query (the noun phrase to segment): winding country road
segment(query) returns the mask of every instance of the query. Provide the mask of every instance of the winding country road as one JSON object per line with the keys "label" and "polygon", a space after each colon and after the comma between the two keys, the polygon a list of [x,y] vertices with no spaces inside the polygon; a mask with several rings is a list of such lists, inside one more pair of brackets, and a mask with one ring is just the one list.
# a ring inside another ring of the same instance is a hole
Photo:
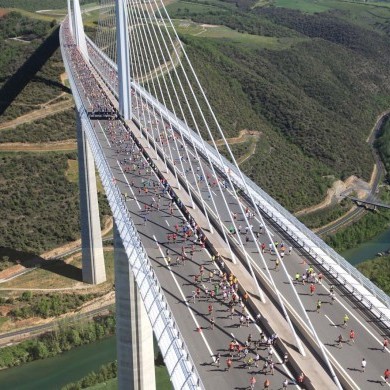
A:
{"label": "winding country road", "polygon": [[[367,142],[371,145],[376,167],[374,179],[373,177],[372,182],[371,190],[367,198],[368,199],[374,197],[378,189],[379,184],[384,173],[385,169],[377,150],[373,146],[375,139],[383,124],[385,120],[390,114],[390,110],[381,114],[377,120],[368,138],[367,137]],[[332,223],[327,225],[324,227],[317,230],[316,233],[320,236],[324,236],[330,233],[333,233],[339,229],[350,224],[364,216],[367,210],[361,207],[358,207],[353,210],[349,212],[342,217]]]}

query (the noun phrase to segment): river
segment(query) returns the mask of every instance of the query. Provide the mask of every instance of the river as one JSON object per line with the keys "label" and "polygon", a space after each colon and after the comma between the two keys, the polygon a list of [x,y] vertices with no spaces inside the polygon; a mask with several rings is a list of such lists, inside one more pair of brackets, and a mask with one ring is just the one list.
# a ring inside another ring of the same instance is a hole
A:
{"label": "river", "polygon": [[363,243],[354,248],[353,248],[346,251],[341,255],[353,265],[357,266],[356,265],[366,260],[376,257],[378,252],[382,252],[386,251],[390,249],[390,228],[379,234],[375,237],[369,241]]}
{"label": "river", "polygon": [[9,369],[0,371],[0,389],[35,390],[57,390],[67,384],[78,380],[92,371],[97,371],[101,365],[116,360],[116,347],[115,336],[111,336],[103,340],[73,349],[67,352],[48,359],[40,360]]}

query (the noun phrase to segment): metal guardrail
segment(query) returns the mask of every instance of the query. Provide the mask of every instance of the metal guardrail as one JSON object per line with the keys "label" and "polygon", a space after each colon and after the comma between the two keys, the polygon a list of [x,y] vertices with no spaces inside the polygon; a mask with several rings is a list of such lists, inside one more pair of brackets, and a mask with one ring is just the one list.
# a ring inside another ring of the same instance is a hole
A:
{"label": "metal guardrail", "polygon": [[175,389],[186,389],[190,390],[205,389],[189,353],[184,340],[181,336],[171,310],[136,229],[128,214],[123,198],[118,188],[112,179],[113,176],[92,124],[84,107],[81,96],[76,86],[72,69],[68,61],[67,51],[64,43],[62,23],[60,31],[60,38],[61,50],[77,109],[80,115],[83,127],[93,154],[96,166],[98,170],[127,255],[137,284],[156,338],[161,351],[173,385]]}
{"label": "metal guardrail", "polygon": [[[244,175],[245,184],[249,188],[254,198],[258,201],[257,206],[281,228],[319,264],[331,275],[335,278],[368,309],[390,329],[390,319],[376,304],[382,302],[390,310],[390,297],[386,294],[316,235],[288,211],[251,180]],[[199,153],[205,156],[203,146],[198,135],[157,100],[139,85],[132,81],[132,87],[146,100],[155,107],[172,123],[188,135],[186,140],[194,139]],[[232,182],[246,194],[246,188],[239,175],[236,167],[222,156],[223,164],[221,165],[218,152],[206,142],[205,144],[210,156],[213,156],[213,162],[218,169],[226,175],[226,167],[230,170]],[[116,72],[116,65],[88,38],[88,42],[101,58]],[[109,86],[113,93],[117,95],[114,81],[110,80]],[[347,275],[343,275],[342,271],[346,271]],[[375,297],[379,302],[372,301]]]}

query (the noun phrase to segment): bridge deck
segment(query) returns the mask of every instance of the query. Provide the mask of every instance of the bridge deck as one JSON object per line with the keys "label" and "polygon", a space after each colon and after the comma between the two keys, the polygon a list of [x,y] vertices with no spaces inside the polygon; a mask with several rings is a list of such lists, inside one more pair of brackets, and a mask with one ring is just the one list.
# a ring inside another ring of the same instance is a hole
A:
{"label": "bridge deck", "polygon": [[357,203],[366,204],[384,208],[390,209],[390,205],[388,204],[383,203],[376,200],[369,199],[365,199],[363,200],[355,197],[349,196],[346,197]]}
{"label": "bridge deck", "polygon": [[[234,328],[234,336],[243,342],[247,336],[248,329],[236,328],[237,318],[227,318],[226,305],[220,301],[215,303],[216,321],[222,321],[213,330],[209,330],[211,337],[206,338],[205,333],[197,334],[194,318],[201,327],[209,326],[207,311],[208,302],[198,302],[193,306],[186,303],[195,288],[192,275],[197,274],[201,263],[210,264],[206,253],[202,250],[195,251],[193,258],[186,261],[185,266],[177,266],[168,268],[163,259],[167,232],[172,232],[172,222],[182,221],[179,211],[175,208],[171,215],[166,209],[169,199],[165,198],[161,201],[163,206],[160,211],[155,210],[148,214],[148,221],[144,224],[145,213],[142,209],[142,204],[150,205],[153,197],[158,196],[151,186],[149,193],[132,194],[133,200],[128,202],[131,213],[150,256],[154,262],[162,281],[166,281],[166,292],[169,296],[171,307],[176,307],[179,314],[175,315],[176,320],[183,322],[180,328],[188,340],[196,340],[194,343],[190,343],[191,353],[199,365],[199,369],[204,376],[206,387],[216,386],[220,387],[223,380],[226,388],[248,386],[248,376],[244,369],[240,369],[241,361],[235,361],[235,369],[224,375],[213,375],[214,370],[220,369],[209,366],[211,354],[221,348],[223,353],[231,337],[230,330]],[[310,296],[307,286],[297,285],[298,290],[310,316],[337,365],[342,365],[346,375],[351,376],[356,383],[356,387],[372,388],[382,375],[387,363],[383,356],[388,357],[388,353],[379,351],[382,336],[374,326],[366,320],[364,312],[360,313],[357,307],[339,292],[337,303],[331,306],[328,297],[329,282],[325,280],[322,285],[318,285],[315,297]],[[126,179],[118,159],[128,154],[121,155],[120,145],[118,155],[108,139],[110,135],[105,132],[107,125],[104,121],[93,121],[96,125],[95,129],[100,138],[100,142],[111,165],[113,174],[122,190],[129,193],[140,188],[146,179],[144,170],[133,173],[129,172]],[[339,350],[335,348],[334,341],[341,332],[347,339],[347,330],[340,329],[339,324],[345,312],[350,313],[349,327],[354,328],[357,335],[357,342]],[[275,257],[268,252],[266,256],[267,264],[273,271],[278,287],[295,310],[298,306],[289,290],[284,276],[275,269]],[[297,272],[302,272],[308,265],[303,261],[310,262],[306,255],[294,249],[291,255],[284,257],[291,277]],[[259,274],[264,271],[258,261],[253,243],[249,241],[245,246],[257,267]],[[288,238],[283,236],[276,227],[273,231],[274,239],[289,245]],[[369,363],[364,375],[357,372],[363,355]],[[324,303],[321,313],[313,312],[315,302],[319,297]],[[221,213],[226,219],[230,212],[237,212],[240,218],[238,206],[231,202],[232,208]],[[183,243],[170,244],[172,252],[180,254]],[[197,341],[198,335],[210,345],[210,350]],[[275,381],[281,383],[284,374],[283,370]],[[203,289],[211,287],[212,282],[205,282]],[[267,308],[262,307],[261,312],[267,317]],[[130,190],[128,185],[133,179],[135,183]],[[258,331],[253,323],[251,327],[253,333]],[[226,193],[233,200],[231,192],[227,188]],[[201,161],[205,169],[209,169],[205,161]],[[237,371],[245,372],[240,375],[235,375]],[[215,188],[218,197],[219,189]],[[149,229],[153,224],[153,232]],[[302,317],[298,312],[296,317]]]}

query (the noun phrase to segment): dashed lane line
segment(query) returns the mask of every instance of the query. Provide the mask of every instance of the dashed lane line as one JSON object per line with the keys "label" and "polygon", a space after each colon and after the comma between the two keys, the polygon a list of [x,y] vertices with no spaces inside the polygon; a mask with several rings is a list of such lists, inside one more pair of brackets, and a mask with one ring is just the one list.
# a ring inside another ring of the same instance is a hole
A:
{"label": "dashed lane line", "polygon": [[141,210],[141,207],[136,197],[135,196],[133,191],[131,187],[125,174],[122,169],[122,168],[117,160],[117,164],[127,184],[133,196],[133,197],[137,204],[140,210]]}
{"label": "dashed lane line", "polygon": [[[200,326],[194,315],[193,311],[190,306],[188,301],[175,276],[173,272],[170,270],[171,275],[179,291],[182,298],[185,303],[190,314],[196,327],[196,329],[200,329]],[[208,352],[213,359],[214,361],[214,354],[203,332],[200,334],[203,340]],[[156,239],[155,236],[153,236],[157,244],[159,250],[165,263],[166,263],[168,267],[168,264],[165,257],[160,245]]]}
{"label": "dashed lane line", "polygon": [[328,320],[333,326],[337,326],[336,325],[325,313],[325,316]]}

